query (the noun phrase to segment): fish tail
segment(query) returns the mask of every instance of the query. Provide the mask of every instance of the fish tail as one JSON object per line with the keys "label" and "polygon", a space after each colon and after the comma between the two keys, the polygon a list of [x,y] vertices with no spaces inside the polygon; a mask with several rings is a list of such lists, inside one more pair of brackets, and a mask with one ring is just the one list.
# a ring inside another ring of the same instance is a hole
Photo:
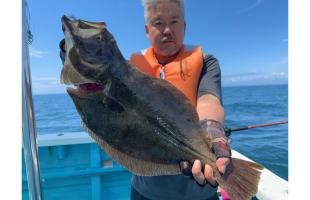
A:
{"label": "fish tail", "polygon": [[216,170],[215,175],[220,187],[230,196],[231,200],[248,200],[255,196],[257,192],[258,188],[258,184],[260,177],[261,171],[263,168],[262,166],[256,163],[235,158],[231,158],[231,162],[227,167],[224,175],[222,175]]}

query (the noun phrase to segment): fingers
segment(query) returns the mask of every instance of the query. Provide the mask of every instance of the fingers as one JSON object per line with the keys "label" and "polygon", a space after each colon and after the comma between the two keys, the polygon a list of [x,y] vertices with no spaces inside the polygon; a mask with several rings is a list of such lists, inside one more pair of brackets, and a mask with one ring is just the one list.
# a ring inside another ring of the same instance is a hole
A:
{"label": "fingers", "polygon": [[216,161],[216,165],[219,171],[223,174],[226,172],[226,168],[227,166],[230,162],[230,158],[224,157],[220,157],[222,158],[218,158]]}
{"label": "fingers", "polygon": [[204,175],[206,179],[212,186],[216,186],[218,185],[214,177],[213,170],[211,166],[206,164],[205,166]]}
{"label": "fingers", "polygon": [[204,167],[204,170],[202,170],[202,165],[200,161],[199,160],[195,160],[195,161],[192,168],[192,172],[193,176],[197,183],[201,185],[202,186],[206,184],[207,182],[211,184],[212,186],[216,186],[218,185],[215,179],[213,174],[213,170],[211,166],[206,164]]}
{"label": "fingers", "polygon": [[[204,166],[204,170],[200,160],[195,160],[193,164],[191,173],[198,184],[203,185],[204,185],[208,182],[213,186],[217,186],[218,184],[215,179],[214,176],[213,170],[211,166],[207,164]],[[230,159],[225,157],[223,157],[218,159],[217,158],[216,165],[217,167],[222,174],[224,174],[226,170],[227,165],[230,163]],[[180,163],[181,171],[182,169],[182,168],[187,170],[186,173],[190,174],[190,172],[188,171],[190,168],[190,163],[185,161]]]}
{"label": "fingers", "polygon": [[180,169],[183,175],[185,175],[187,177],[192,177],[192,166],[190,162],[186,161],[181,161],[179,165],[180,165]]}
{"label": "fingers", "polygon": [[192,172],[193,176],[197,183],[201,185],[205,185],[206,183],[206,179],[203,172],[202,171],[202,165],[200,161],[199,160],[195,160],[193,165],[192,168]]}

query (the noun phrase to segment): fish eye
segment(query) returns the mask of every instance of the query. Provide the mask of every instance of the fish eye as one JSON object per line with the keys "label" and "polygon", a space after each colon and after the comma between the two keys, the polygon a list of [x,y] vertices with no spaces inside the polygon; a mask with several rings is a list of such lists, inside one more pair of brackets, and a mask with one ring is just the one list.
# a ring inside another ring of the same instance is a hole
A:
{"label": "fish eye", "polygon": [[101,41],[102,39],[102,35],[100,34],[101,35],[97,35],[96,38],[97,41]]}
{"label": "fish eye", "polygon": [[93,28],[93,27],[87,24],[82,21],[79,20],[78,23],[78,27],[82,29],[89,29]]}

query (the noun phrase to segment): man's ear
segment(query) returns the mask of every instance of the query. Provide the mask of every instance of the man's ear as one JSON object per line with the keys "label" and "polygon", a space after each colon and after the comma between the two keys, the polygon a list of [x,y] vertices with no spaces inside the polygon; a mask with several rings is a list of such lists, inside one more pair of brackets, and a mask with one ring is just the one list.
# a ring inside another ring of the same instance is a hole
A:
{"label": "man's ear", "polygon": [[145,26],[145,29],[147,38],[149,39],[149,28],[147,24],[145,24],[144,28]]}

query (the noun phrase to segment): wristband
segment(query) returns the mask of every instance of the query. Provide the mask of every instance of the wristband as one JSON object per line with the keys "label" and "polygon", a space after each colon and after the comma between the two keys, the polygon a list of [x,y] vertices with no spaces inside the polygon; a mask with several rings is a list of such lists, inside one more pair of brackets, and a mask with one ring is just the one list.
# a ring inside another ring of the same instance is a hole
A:
{"label": "wristband", "polygon": [[209,120],[205,119],[201,121],[200,120],[201,126],[207,133],[210,136],[212,144],[212,150],[214,153],[217,159],[221,157],[227,157],[227,158],[231,157],[231,150],[229,146],[229,138],[225,136],[223,125],[219,122],[214,120]]}

